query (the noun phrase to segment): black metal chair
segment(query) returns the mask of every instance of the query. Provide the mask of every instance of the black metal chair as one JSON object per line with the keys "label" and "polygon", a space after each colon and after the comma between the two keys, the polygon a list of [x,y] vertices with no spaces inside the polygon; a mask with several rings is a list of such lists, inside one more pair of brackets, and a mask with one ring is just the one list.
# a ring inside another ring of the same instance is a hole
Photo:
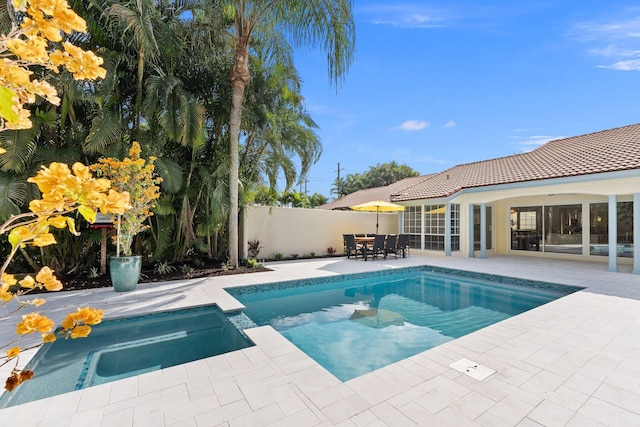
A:
{"label": "black metal chair", "polygon": [[371,250],[371,254],[372,258],[377,258],[377,255],[381,255],[385,257],[386,259],[385,247],[385,243],[386,235],[377,234],[374,238],[373,246]]}
{"label": "black metal chair", "polygon": [[388,235],[386,239],[384,253],[385,251],[385,260],[387,256],[387,255],[392,254],[397,258],[397,249],[396,245],[397,241],[397,235]]}
{"label": "black metal chair", "polygon": [[356,258],[359,256],[364,257],[364,251],[361,245],[358,245],[355,240],[355,234],[343,234],[344,245],[345,249],[345,253],[348,259],[352,257]]}
{"label": "black metal chair", "polygon": [[400,234],[398,237],[396,247],[397,253],[402,252],[402,257],[404,258],[409,255],[409,235],[407,234]]}

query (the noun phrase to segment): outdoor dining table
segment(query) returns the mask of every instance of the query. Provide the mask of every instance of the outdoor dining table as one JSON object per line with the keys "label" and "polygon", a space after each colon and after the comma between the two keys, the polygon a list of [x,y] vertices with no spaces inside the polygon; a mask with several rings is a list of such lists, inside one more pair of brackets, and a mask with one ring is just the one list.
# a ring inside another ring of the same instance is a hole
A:
{"label": "outdoor dining table", "polygon": [[374,242],[375,238],[376,237],[369,237],[362,236],[358,237],[355,237],[355,239],[356,243],[361,244],[363,249],[363,256],[365,262],[367,259],[367,254],[371,248]]}

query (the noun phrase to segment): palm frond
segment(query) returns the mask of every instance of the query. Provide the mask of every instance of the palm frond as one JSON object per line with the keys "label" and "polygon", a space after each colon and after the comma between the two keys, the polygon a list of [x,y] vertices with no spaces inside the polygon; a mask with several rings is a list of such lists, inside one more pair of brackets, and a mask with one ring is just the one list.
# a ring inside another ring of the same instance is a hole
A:
{"label": "palm frond", "polygon": [[95,154],[99,153],[107,148],[120,142],[123,137],[125,130],[119,118],[115,113],[103,111],[93,119],[90,131],[83,145],[83,150],[89,154]]}
{"label": "palm frond", "polygon": [[158,215],[163,216],[172,215],[176,215],[177,211],[174,205],[175,201],[174,197],[169,195],[162,195],[158,200],[154,209],[154,212]]}
{"label": "palm frond", "polygon": [[33,128],[22,130],[9,130],[0,132],[0,141],[3,148],[6,149],[6,153],[0,155],[0,171],[18,173],[24,172],[34,153],[36,148],[36,138],[40,127],[34,122]]}
{"label": "palm frond", "polygon": [[176,162],[168,158],[162,157],[155,160],[155,169],[158,174],[163,180],[161,184],[162,192],[165,193],[174,194],[181,190],[184,184],[183,168]]}
{"label": "palm frond", "polygon": [[27,183],[24,178],[14,174],[0,173],[0,221],[4,222],[7,219],[13,214],[18,214],[22,211],[20,207],[27,201]]}

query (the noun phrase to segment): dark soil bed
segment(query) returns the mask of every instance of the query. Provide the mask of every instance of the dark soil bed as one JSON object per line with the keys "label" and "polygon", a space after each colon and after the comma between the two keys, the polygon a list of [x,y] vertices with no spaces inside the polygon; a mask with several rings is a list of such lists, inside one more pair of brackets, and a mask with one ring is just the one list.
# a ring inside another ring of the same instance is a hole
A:
{"label": "dark soil bed", "polygon": [[[220,276],[235,274],[241,274],[262,272],[271,270],[265,267],[250,267],[242,266],[232,270],[223,268],[219,261],[209,261],[206,265],[196,266],[190,264],[174,265],[173,271],[162,274],[154,270],[154,264],[144,265],[139,284],[189,279]],[[65,275],[60,275],[59,278],[63,284],[63,291],[87,289],[92,289],[112,286],[107,268],[107,273],[96,277],[91,277],[91,275],[85,272],[77,274]],[[182,265],[188,265],[189,272],[183,272]]]}

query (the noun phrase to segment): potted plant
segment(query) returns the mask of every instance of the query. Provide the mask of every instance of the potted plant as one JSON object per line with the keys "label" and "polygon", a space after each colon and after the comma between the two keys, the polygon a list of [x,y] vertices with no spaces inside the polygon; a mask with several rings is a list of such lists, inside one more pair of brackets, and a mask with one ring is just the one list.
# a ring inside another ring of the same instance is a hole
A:
{"label": "potted plant", "polygon": [[91,166],[96,175],[110,180],[113,188],[120,192],[125,192],[129,193],[131,209],[112,218],[117,230],[114,240],[116,247],[116,256],[110,257],[110,277],[115,290],[120,292],[134,290],[140,277],[142,262],[142,255],[132,255],[132,248],[135,236],[149,227],[145,222],[147,218],[153,214],[151,211],[160,195],[158,183],[163,179],[154,175],[154,156],[147,160],[140,157],[141,151],[140,145],[134,141],[129,152],[129,157],[122,160],[117,160],[113,158],[101,158],[98,163]]}

